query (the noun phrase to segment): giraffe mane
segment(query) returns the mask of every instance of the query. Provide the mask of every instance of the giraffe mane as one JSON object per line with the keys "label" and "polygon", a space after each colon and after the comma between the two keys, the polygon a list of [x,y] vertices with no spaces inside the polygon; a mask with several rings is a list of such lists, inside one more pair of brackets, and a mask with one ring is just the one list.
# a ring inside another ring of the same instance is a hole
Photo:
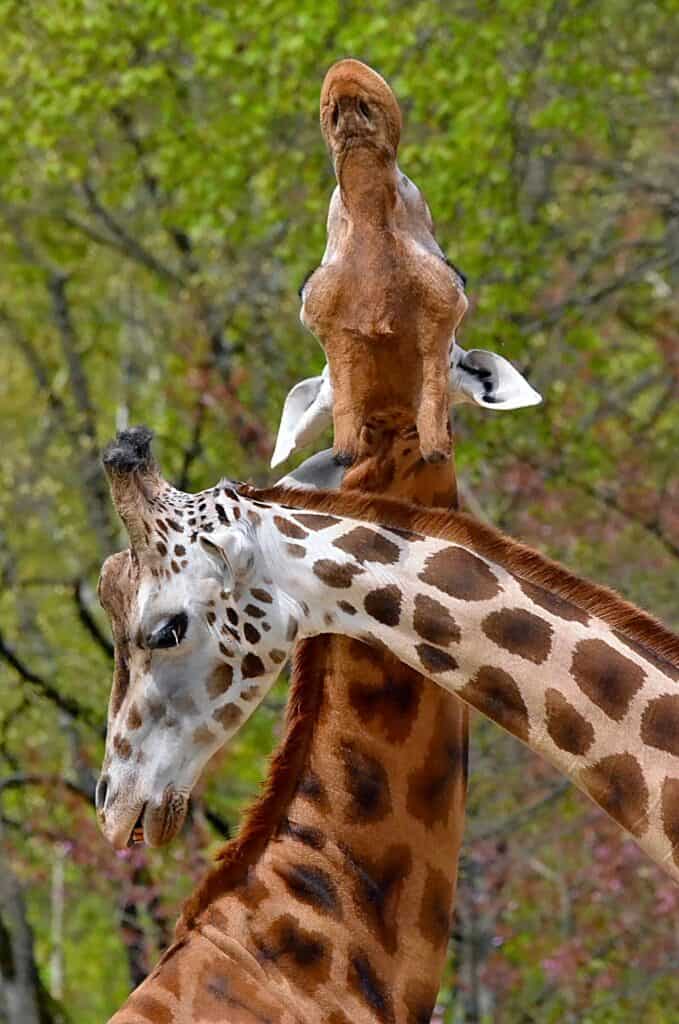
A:
{"label": "giraffe mane", "polygon": [[239,835],[224,846],[217,855],[217,862],[186,901],[176,928],[175,939],[180,940],[207,906],[243,881],[250,867],[255,864],[282,822],[305,765],[322,697],[323,685],[322,661],[319,663],[319,651],[324,653],[324,645],[314,638],[300,641],[295,648],[291,686],[286,708],[284,736],[271,758],[268,772],[261,792],[247,811]]}
{"label": "giraffe mane", "polygon": [[338,491],[308,490],[275,486],[267,489],[259,489],[246,485],[240,488],[245,497],[290,508],[324,512],[398,528],[465,545],[525,580],[546,588],[570,601],[581,609],[598,617],[632,641],[650,649],[650,655],[656,654],[679,668],[679,637],[653,616],[627,601],[612,589],[581,578],[557,562],[507,536],[500,531],[462,512],[425,508],[397,499],[377,497],[355,491]]}

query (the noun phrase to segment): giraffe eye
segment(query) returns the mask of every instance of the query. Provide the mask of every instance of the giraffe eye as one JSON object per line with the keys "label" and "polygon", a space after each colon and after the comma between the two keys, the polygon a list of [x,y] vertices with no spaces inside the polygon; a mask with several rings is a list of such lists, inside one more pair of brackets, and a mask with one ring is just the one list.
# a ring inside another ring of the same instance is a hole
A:
{"label": "giraffe eye", "polygon": [[188,626],[188,617],[185,612],[181,612],[170,619],[159,629],[151,635],[148,642],[148,646],[152,649],[168,649],[179,645],[185,637]]}

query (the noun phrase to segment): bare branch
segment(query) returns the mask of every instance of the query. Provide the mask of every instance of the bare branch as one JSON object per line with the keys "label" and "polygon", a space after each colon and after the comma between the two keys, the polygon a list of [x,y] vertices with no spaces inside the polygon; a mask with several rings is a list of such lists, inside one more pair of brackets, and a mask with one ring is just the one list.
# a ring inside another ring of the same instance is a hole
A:
{"label": "bare branch", "polygon": [[73,583],[73,595],[78,611],[79,618],[81,622],[90,635],[107,656],[112,659],[114,655],[114,650],[113,645],[108,637],[103,633],[88,606],[85,599],[84,592],[83,581],[79,579]]}
{"label": "bare branch", "polygon": [[103,732],[103,723],[87,708],[71,697],[62,694],[42,677],[26,666],[17,654],[6,642],[0,631],[0,657],[11,666],[24,681],[34,687],[38,694],[51,702],[63,712],[72,717],[83,721],[99,732]]}

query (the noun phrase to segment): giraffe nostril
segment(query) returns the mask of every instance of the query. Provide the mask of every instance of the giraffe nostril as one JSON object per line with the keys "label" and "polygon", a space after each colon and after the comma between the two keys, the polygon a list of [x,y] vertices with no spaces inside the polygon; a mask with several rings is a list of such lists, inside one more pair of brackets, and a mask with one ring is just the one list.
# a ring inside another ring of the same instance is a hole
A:
{"label": "giraffe nostril", "polygon": [[103,810],[105,804],[108,791],[108,778],[106,775],[102,775],[98,780],[95,791],[95,805],[97,810],[99,811]]}

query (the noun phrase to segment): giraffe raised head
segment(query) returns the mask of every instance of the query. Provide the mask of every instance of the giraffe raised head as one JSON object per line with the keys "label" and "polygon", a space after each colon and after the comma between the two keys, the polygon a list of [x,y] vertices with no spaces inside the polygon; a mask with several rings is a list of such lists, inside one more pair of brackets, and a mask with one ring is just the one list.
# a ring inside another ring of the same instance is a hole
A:
{"label": "giraffe raised head", "polygon": [[[323,84],[320,103],[321,129],[331,154],[338,184],[329,204],[326,248],[321,264],[302,285],[301,322],[317,337],[326,352],[333,392],[332,411],[336,458],[347,466],[356,459],[361,428],[375,412],[389,413],[391,425],[417,423],[421,452],[426,461],[445,461],[451,452],[448,418],[449,347],[468,306],[463,275],[452,266],[436,241],[430,209],[419,189],[397,166],[397,152],[401,128],[401,114],[394,94],[381,76],[358,60],[342,60],[330,69]],[[307,425],[313,430],[313,416]]]}
{"label": "giraffe raised head", "polygon": [[191,790],[207,761],[240,727],[267,692],[287,658],[297,629],[295,610],[286,595],[272,590],[264,549],[252,543],[258,513],[253,505],[243,508],[230,482],[193,496],[174,489],[162,477],[150,453],[151,432],[141,427],[122,432],[106,450],[103,458],[115,504],[130,538],[131,548],[107,558],[99,580],[99,598],[111,621],[115,651],[114,681],[109,705],[105,759],[96,794],[97,814],[106,837],[118,849],[137,838],[155,847],[171,840],[183,823]]}
{"label": "giraffe raised head", "polygon": [[320,101],[320,117],[321,129],[339,179],[346,156],[352,149],[369,148],[389,162],[395,161],[401,133],[402,121],[400,108],[389,85],[376,71],[359,61],[351,58],[338,61],[328,70],[323,83]]}

